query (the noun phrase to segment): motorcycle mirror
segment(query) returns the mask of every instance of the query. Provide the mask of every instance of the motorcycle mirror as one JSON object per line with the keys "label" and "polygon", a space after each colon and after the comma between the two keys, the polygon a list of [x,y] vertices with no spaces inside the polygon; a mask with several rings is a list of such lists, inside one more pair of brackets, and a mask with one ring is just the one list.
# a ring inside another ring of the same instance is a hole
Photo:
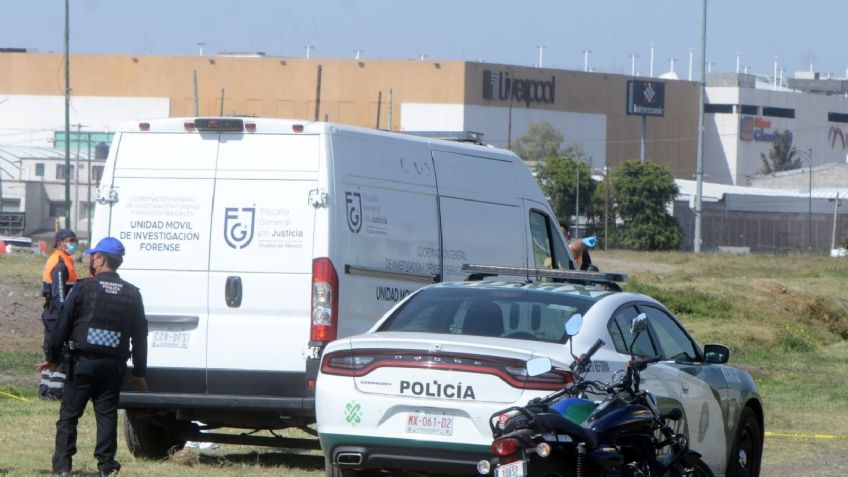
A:
{"label": "motorcycle mirror", "polygon": [[576,313],[569,318],[565,324],[565,329],[566,333],[569,337],[574,336],[579,333],[582,328],[582,321],[583,323],[582,314]]}
{"label": "motorcycle mirror", "polygon": [[631,323],[631,327],[630,331],[632,335],[636,335],[646,330],[647,328],[647,317],[645,313],[641,313],[633,319]]}
{"label": "motorcycle mirror", "polygon": [[661,418],[668,419],[666,420],[676,421],[680,420],[683,416],[683,414],[680,408],[673,408],[667,413],[661,416]]}
{"label": "motorcycle mirror", "polygon": [[537,358],[532,358],[526,362],[526,367],[528,376],[538,376],[548,372],[552,369],[552,364],[550,358],[544,357],[539,357]]}
{"label": "motorcycle mirror", "polygon": [[646,330],[648,325],[647,321],[647,317],[645,313],[639,313],[631,322],[631,326],[630,330],[632,337],[632,339],[628,347],[631,355],[634,355],[633,350],[633,346],[640,333]]}

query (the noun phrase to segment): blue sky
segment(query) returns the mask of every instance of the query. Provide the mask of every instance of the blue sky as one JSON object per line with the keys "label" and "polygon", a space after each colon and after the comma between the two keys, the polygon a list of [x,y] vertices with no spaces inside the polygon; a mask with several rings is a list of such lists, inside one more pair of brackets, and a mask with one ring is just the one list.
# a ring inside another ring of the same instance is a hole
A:
{"label": "blue sky", "polygon": [[[434,60],[462,60],[534,66],[540,60],[537,45],[543,45],[543,67],[584,69],[583,49],[590,49],[589,64],[598,71],[630,74],[632,53],[639,55],[636,68],[648,74],[650,49],[655,44],[655,74],[670,70],[670,57],[678,58],[675,69],[681,78],[687,78],[690,48],[695,50],[694,78],[698,77],[702,2],[698,0],[541,0],[537,1],[497,0],[431,0],[414,2],[402,0],[169,0],[71,0],[71,53],[158,55],[197,55],[200,42],[206,43],[203,53],[261,51],[274,56],[303,57],[309,44],[314,58],[352,58],[359,48],[363,59],[411,59],[423,54]],[[709,0],[707,60],[715,63],[712,71],[735,71],[737,52],[750,72],[772,75],[774,56],[787,72],[809,69],[810,59],[821,74],[845,77],[848,49],[841,39],[848,16],[848,0]],[[64,0],[0,0],[0,47],[30,47],[42,52],[63,51]]]}

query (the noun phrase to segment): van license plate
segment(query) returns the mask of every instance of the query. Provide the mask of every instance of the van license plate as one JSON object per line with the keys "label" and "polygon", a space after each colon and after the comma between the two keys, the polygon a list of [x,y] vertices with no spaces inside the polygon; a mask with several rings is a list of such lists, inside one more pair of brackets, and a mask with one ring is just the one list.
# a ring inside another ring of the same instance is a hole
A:
{"label": "van license plate", "polygon": [[526,475],[525,468],[525,462],[522,460],[495,468],[495,477],[523,477]]}
{"label": "van license plate", "polygon": [[155,347],[178,348],[188,348],[189,338],[189,331],[152,331],[152,346]]}
{"label": "van license plate", "polygon": [[454,417],[445,415],[426,413],[409,413],[407,417],[406,433],[417,433],[441,435],[448,436],[452,435]]}

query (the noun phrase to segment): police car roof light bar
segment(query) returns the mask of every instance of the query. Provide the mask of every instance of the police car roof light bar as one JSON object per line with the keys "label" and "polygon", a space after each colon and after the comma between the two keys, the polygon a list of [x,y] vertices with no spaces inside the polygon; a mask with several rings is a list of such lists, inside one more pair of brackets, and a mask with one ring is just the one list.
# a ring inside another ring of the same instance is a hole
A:
{"label": "police car roof light bar", "polygon": [[568,282],[591,283],[601,283],[605,284],[622,283],[627,281],[627,275],[623,273],[601,272],[593,272],[566,270],[495,266],[465,264],[461,267],[461,271],[468,272],[474,276],[531,276],[560,279]]}

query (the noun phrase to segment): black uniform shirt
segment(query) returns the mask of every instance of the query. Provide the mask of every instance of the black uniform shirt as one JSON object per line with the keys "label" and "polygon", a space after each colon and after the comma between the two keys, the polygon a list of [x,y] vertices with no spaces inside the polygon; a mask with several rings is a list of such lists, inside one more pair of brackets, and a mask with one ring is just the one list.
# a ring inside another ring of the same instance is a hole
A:
{"label": "black uniform shirt", "polygon": [[[61,355],[63,344],[69,340],[74,327],[74,323],[82,307],[83,294],[79,291],[83,288],[75,285],[67,296],[55,329],[51,337],[50,345],[47,351],[47,362],[56,363],[61,362]],[[135,309],[127,310],[125,318],[130,321],[130,336],[132,348],[133,375],[143,378],[146,374],[147,358],[147,340],[148,328],[142,301],[139,299]],[[120,280],[119,275],[115,272],[103,272],[96,277],[114,281]]]}

